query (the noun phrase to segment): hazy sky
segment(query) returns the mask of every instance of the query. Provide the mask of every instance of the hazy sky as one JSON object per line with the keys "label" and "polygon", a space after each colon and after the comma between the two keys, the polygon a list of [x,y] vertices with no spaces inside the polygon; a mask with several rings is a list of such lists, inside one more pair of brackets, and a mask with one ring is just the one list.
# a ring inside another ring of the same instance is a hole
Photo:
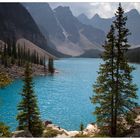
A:
{"label": "hazy sky", "polygon": [[[55,3],[49,3],[52,8],[55,8],[60,5],[63,6],[69,6],[72,11],[72,13],[76,16],[77,16],[82,13],[84,13],[90,18],[96,14],[97,12],[101,17],[106,18],[114,16],[114,13],[118,6],[118,3],[116,2],[111,2],[113,3],[109,2],[99,3],[92,2],[94,3],[84,3],[86,2],[79,3],[81,2],[74,3],[76,2],[72,3],[67,3],[61,2],[63,3],[57,3],[53,2]],[[140,1],[139,3],[137,2],[132,2],[134,3],[126,2],[128,3],[124,2],[126,3],[122,3],[122,5],[126,12],[130,11],[130,10],[135,8],[136,9],[140,12]]]}

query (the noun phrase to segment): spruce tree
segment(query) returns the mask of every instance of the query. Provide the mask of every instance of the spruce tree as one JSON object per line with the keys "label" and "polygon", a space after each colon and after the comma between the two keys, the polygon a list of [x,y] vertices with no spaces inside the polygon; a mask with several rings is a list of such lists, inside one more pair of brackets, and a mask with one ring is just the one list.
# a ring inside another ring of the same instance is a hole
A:
{"label": "spruce tree", "polygon": [[124,132],[125,128],[122,123],[123,121],[130,113],[137,104],[135,101],[136,97],[137,99],[136,91],[137,89],[135,84],[133,84],[133,78],[131,74],[131,73],[134,69],[133,67],[128,64],[128,61],[126,57],[126,53],[130,45],[128,44],[127,37],[130,34],[128,29],[126,27],[126,22],[127,18],[123,16],[124,12],[122,8],[120,3],[119,6],[115,15],[116,15],[116,19],[114,22],[114,28],[112,25],[109,33],[108,33],[106,42],[104,46],[105,50],[103,57],[104,62],[105,63],[100,65],[99,74],[95,85],[94,86],[95,95],[93,95],[92,100],[93,103],[97,103],[98,104],[94,113],[97,115],[97,122],[101,129],[102,131],[104,126],[108,126],[110,128],[110,132],[111,136],[119,136]]}
{"label": "spruce tree", "polygon": [[10,56],[11,58],[12,54],[12,50],[10,38],[9,40],[8,38],[6,44],[7,42],[7,48],[8,56]]}
{"label": "spruce tree", "polygon": [[16,43],[15,39],[13,37],[12,46],[12,58],[11,63],[14,64],[16,63],[17,56],[17,52]]}
{"label": "spruce tree", "polygon": [[123,126],[121,124],[122,120],[122,116],[125,118],[128,113],[133,110],[133,108],[137,106],[135,99],[137,98],[136,91],[137,89],[135,84],[133,84],[131,72],[134,70],[134,67],[130,66],[128,63],[127,57],[125,57],[127,51],[130,46],[128,43],[128,35],[130,35],[130,33],[126,26],[127,17],[124,16],[124,11],[120,3],[119,6],[116,12],[115,17],[116,15],[116,20],[114,21],[116,33],[116,74],[115,94],[115,112],[114,117],[115,115],[114,124],[115,126],[114,135],[117,135],[123,128]]}
{"label": "spruce tree", "polygon": [[33,88],[32,71],[30,66],[28,63],[26,66],[25,73],[24,84],[23,89],[21,94],[22,96],[22,100],[18,106],[19,115],[18,113],[17,118],[17,119],[19,123],[18,126],[18,130],[25,130],[25,129],[29,130],[34,137],[40,137],[42,134],[43,130],[42,123],[40,119],[40,117],[39,110],[37,105],[37,101]]}
{"label": "spruce tree", "polygon": [[84,124],[82,122],[80,125],[80,131],[82,132],[84,129]]}
{"label": "spruce tree", "polygon": [[[49,58],[48,63],[48,70],[50,73],[54,73],[54,69],[53,58]],[[45,60],[44,63],[45,65]]]}
{"label": "spruce tree", "polygon": [[102,131],[104,126],[108,126],[110,129],[109,133],[112,135],[114,127],[113,123],[114,115],[113,110],[114,112],[114,84],[115,86],[114,77],[114,72],[116,67],[115,64],[115,54],[114,50],[115,44],[115,30],[113,25],[112,24],[110,31],[107,36],[107,38],[105,44],[103,46],[105,50],[102,57],[104,61],[104,64],[101,64],[100,67],[98,74],[99,74],[95,85],[94,86],[94,92],[97,94],[92,97],[92,103],[98,103],[99,105],[98,107],[97,105],[95,112],[94,112],[97,116],[97,122]]}
{"label": "spruce tree", "polygon": [[19,44],[18,43],[17,52],[17,56],[18,62],[18,66],[21,66],[21,60],[22,56],[20,55],[22,55],[21,50],[21,48]]}

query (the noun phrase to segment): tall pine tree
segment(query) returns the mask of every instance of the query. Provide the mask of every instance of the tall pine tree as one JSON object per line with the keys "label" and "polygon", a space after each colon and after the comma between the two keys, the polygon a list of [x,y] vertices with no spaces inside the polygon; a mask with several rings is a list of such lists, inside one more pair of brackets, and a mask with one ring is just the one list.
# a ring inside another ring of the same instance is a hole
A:
{"label": "tall pine tree", "polygon": [[129,31],[126,27],[126,22],[127,18],[123,16],[124,12],[122,8],[120,3],[119,6],[115,15],[116,15],[116,19],[114,22],[114,26],[112,25],[110,31],[107,36],[107,40],[104,46],[105,50],[103,57],[104,63],[105,64],[101,64],[99,71],[99,75],[97,79],[96,83],[94,86],[94,90],[96,94],[92,96],[92,102],[98,104],[94,113],[97,115],[97,120],[98,124],[103,131],[104,126],[108,126],[110,129],[110,133],[108,133],[112,136],[119,136],[124,131],[124,127],[122,123],[125,117],[127,117],[133,109],[133,108],[137,106],[135,99],[137,98],[136,94],[136,90],[137,90],[136,86],[132,81],[132,77],[131,73],[134,69],[133,67],[129,65],[126,57],[125,56],[129,46],[127,39],[128,34],[129,36]]}
{"label": "tall pine tree", "polygon": [[30,65],[27,63],[25,71],[24,85],[23,88],[21,95],[22,95],[22,100],[18,106],[19,114],[17,115],[17,119],[19,123],[18,126],[18,130],[29,130],[34,137],[40,137],[42,135],[43,129],[42,123],[40,119],[40,117],[39,110],[37,105],[37,101],[33,88],[32,71]]}
{"label": "tall pine tree", "polygon": [[115,94],[115,110],[114,117],[115,115],[114,122],[115,127],[114,131],[114,135],[116,135],[121,131],[123,127],[121,124],[122,120],[122,116],[125,118],[128,113],[133,110],[133,108],[137,106],[136,102],[133,100],[137,98],[136,91],[137,89],[135,84],[133,84],[131,72],[134,70],[134,67],[130,66],[126,57],[125,58],[126,54],[127,51],[130,46],[128,43],[128,35],[130,35],[130,33],[126,26],[127,17],[124,16],[124,11],[120,3],[119,6],[116,12],[115,17],[116,15],[116,20],[114,21],[116,32],[116,74]]}
{"label": "tall pine tree", "polygon": [[[48,61],[48,71],[53,74],[54,72],[54,67],[53,58],[49,58]],[[45,60],[44,63],[45,65]]]}
{"label": "tall pine tree", "polygon": [[108,126],[110,129],[110,134],[114,133],[113,132],[114,126],[113,124],[114,120],[114,84],[115,86],[114,77],[114,72],[116,67],[115,62],[115,54],[114,50],[115,44],[115,35],[114,37],[115,31],[114,27],[112,24],[110,31],[107,36],[107,38],[105,44],[103,46],[105,50],[102,57],[104,61],[104,64],[101,64],[99,70],[101,71],[98,72],[99,76],[97,79],[96,83],[94,86],[94,90],[96,94],[92,98],[92,103],[99,103],[99,106],[96,107],[96,111],[94,112],[97,116],[97,122],[101,129],[102,129],[102,131],[104,126]]}

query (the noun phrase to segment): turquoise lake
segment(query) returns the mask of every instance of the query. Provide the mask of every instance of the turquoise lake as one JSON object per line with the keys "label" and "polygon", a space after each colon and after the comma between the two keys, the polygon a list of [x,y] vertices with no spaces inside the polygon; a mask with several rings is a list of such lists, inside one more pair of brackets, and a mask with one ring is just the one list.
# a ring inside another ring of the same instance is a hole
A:
{"label": "turquoise lake", "polygon": [[[102,61],[101,59],[79,58],[73,58],[71,59],[61,59],[55,61],[55,68],[60,72],[53,75],[43,76],[38,76],[34,77],[34,86],[35,92],[38,98],[38,103],[41,115],[42,120],[49,120],[63,128],[69,130],[79,130],[80,123],[82,123],[86,126],[88,123],[95,122],[96,118],[92,113],[94,110],[95,106],[91,103],[89,98],[93,95],[93,90],[92,86],[95,81],[97,77],[97,72]],[[0,121],[4,122],[11,127],[12,131],[16,129],[17,123],[16,119],[17,109],[18,104],[21,99],[20,92],[22,88],[22,80],[18,79],[11,84],[7,87],[1,90],[0,91]],[[134,81],[140,89],[140,65],[138,64],[133,64],[136,69],[133,73]],[[137,92],[140,96],[140,90]],[[140,99],[137,100],[140,102]]]}

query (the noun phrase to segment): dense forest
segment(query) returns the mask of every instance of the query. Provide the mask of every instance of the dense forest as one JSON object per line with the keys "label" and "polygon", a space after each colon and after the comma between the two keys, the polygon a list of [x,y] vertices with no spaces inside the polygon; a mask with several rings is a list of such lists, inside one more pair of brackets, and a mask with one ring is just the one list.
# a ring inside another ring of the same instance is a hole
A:
{"label": "dense forest", "polygon": [[36,50],[32,50],[32,52],[29,48],[28,50],[24,44],[24,46],[16,45],[16,41],[13,39],[11,42],[10,38],[3,46],[1,43],[0,50],[0,57],[1,59],[0,64],[4,65],[6,67],[11,67],[13,65],[24,66],[24,65],[27,61],[34,64],[44,65],[45,67],[45,60],[46,60],[45,56],[40,56],[38,52]]}

